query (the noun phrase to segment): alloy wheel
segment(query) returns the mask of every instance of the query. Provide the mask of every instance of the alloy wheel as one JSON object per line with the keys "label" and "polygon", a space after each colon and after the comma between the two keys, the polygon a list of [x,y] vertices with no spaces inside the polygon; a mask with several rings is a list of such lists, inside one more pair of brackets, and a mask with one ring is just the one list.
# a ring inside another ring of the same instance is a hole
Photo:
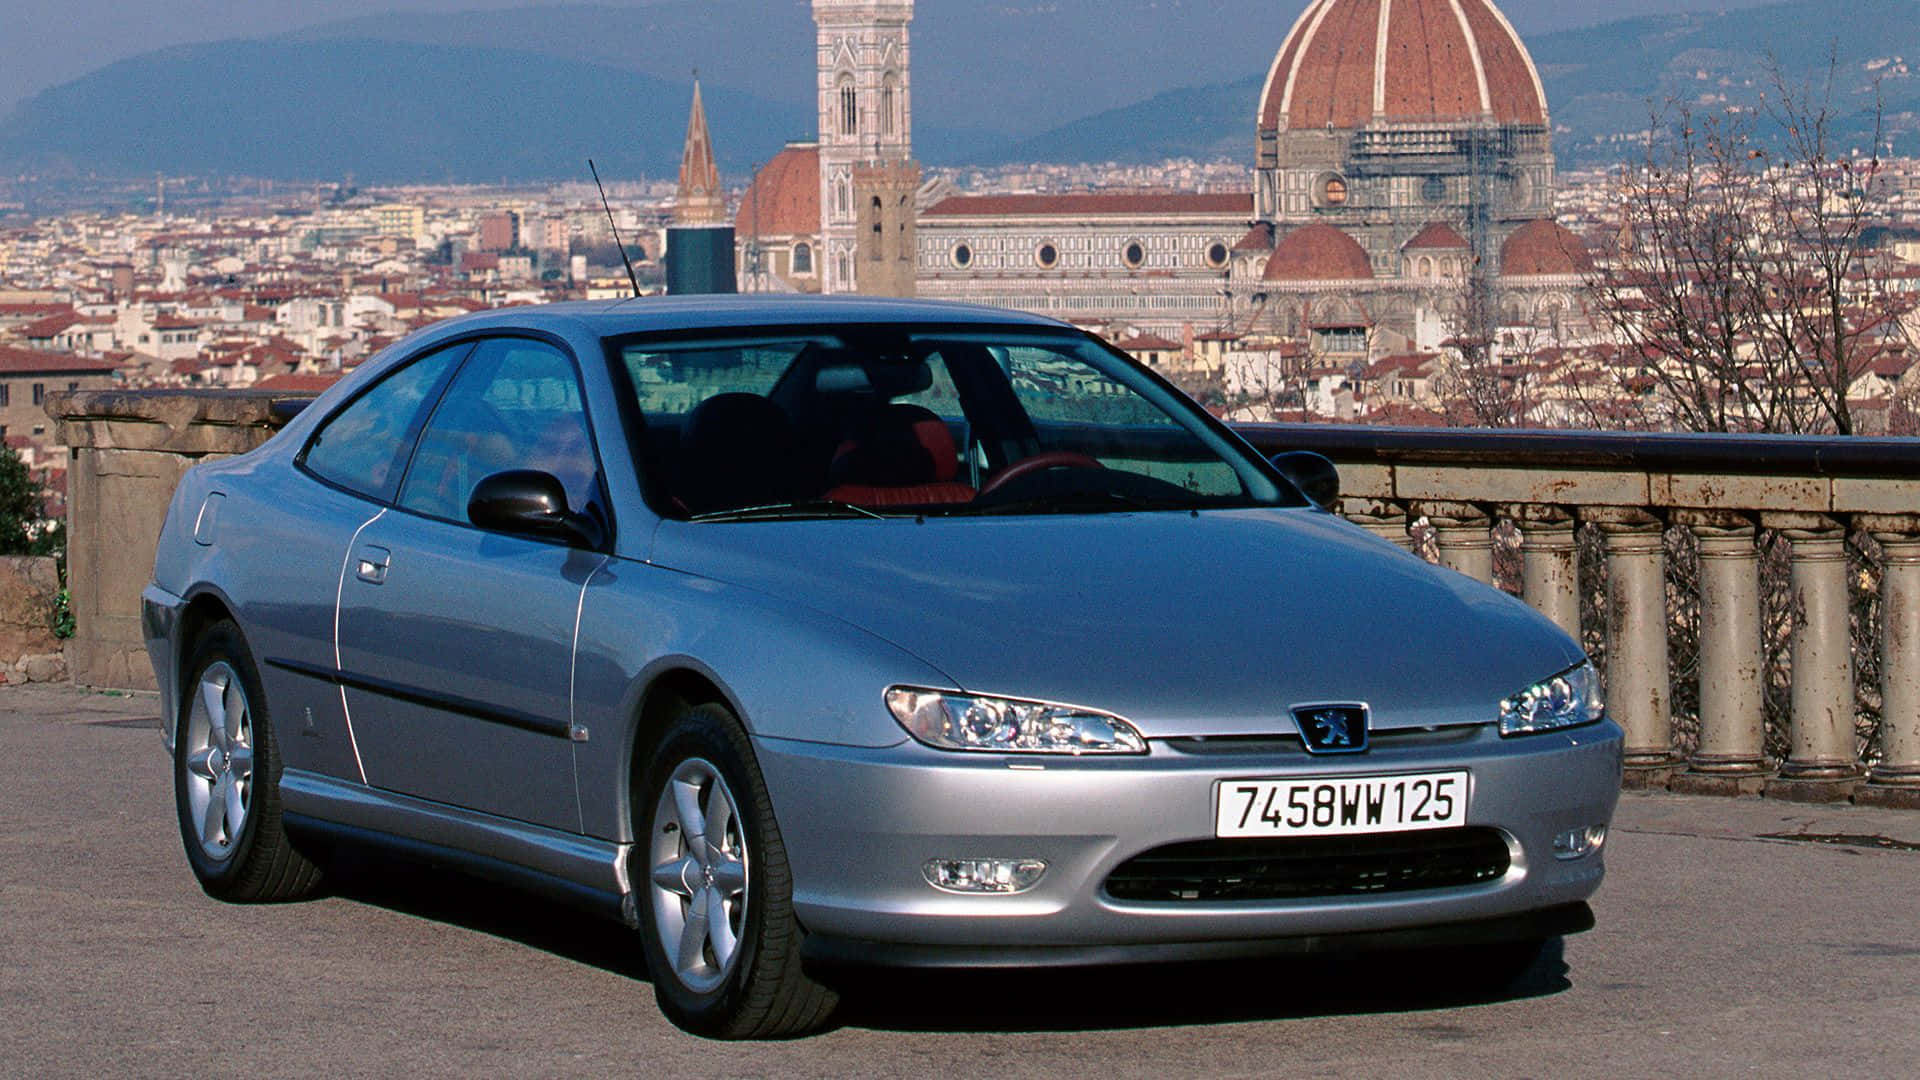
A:
{"label": "alloy wheel", "polygon": [[211,859],[224,860],[232,856],[248,819],[253,793],[254,743],[250,705],[238,674],[227,661],[217,661],[204,669],[194,693],[184,732],[185,790],[190,818],[202,849]]}
{"label": "alloy wheel", "polygon": [[679,982],[696,993],[710,993],[726,983],[738,959],[747,911],[749,858],[737,802],[727,782],[715,765],[696,757],[681,763],[663,789],[652,818],[650,858],[655,932]]}

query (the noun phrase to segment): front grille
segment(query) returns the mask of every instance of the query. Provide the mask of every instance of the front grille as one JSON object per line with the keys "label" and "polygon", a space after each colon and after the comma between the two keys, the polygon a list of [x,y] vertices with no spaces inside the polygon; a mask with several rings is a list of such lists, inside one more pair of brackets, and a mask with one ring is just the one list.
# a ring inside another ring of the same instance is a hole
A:
{"label": "front grille", "polygon": [[1448,888],[1493,882],[1505,875],[1510,865],[1509,849],[1499,830],[1481,827],[1371,836],[1209,840],[1171,845],[1148,851],[1125,862],[1106,879],[1106,893],[1120,901],[1162,903],[1252,901],[1384,894]]}
{"label": "front grille", "polygon": [[[1160,740],[1171,749],[1183,754],[1198,755],[1284,755],[1303,756],[1307,753],[1299,734],[1274,733],[1258,735],[1206,736],[1179,736]],[[1487,724],[1399,729],[1375,729],[1369,732],[1370,742],[1374,750],[1444,746],[1469,742],[1480,736]]]}

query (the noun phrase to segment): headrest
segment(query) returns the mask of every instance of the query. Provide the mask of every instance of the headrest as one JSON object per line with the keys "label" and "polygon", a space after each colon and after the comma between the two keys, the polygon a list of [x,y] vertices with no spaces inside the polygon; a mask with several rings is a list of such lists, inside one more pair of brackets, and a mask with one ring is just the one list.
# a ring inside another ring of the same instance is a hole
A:
{"label": "headrest", "polygon": [[686,420],[679,452],[680,500],[695,513],[780,502],[793,497],[797,441],[786,413],[770,400],[750,393],[720,394],[698,405]]}
{"label": "headrest", "polygon": [[957,449],[946,423],[924,407],[896,403],[879,410],[839,451],[830,470],[831,484],[891,487],[949,482],[958,472]]}
{"label": "headrest", "polygon": [[873,384],[864,368],[856,364],[835,364],[820,369],[815,376],[815,391],[822,394],[872,394]]}
{"label": "headrest", "polygon": [[817,392],[825,394],[871,394],[887,400],[921,393],[933,385],[933,371],[928,361],[898,352],[876,353],[866,348],[818,348],[815,353],[817,365],[814,385]]}

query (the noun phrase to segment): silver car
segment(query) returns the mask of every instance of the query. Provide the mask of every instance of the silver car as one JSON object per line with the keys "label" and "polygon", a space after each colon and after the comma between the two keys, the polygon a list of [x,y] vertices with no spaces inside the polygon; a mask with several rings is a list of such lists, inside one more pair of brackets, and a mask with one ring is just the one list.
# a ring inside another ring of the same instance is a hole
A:
{"label": "silver car", "polygon": [[1390,547],[1329,512],[1339,481],[1325,459],[1295,454],[1267,461],[1158,377],[1088,334],[1046,319],[963,306],[857,300],[704,298],[559,305],[491,312],[434,326],[369,361],[253,453],[193,469],[175,494],[144,605],[188,861],[209,894],[233,901],[293,900],[316,889],[327,850],[376,844],[565,898],[636,929],[664,1012],[687,1029],[724,1038],[790,1035],[826,1022],[836,967],[1075,965],[1441,945],[1480,949],[1461,977],[1512,979],[1555,937],[1587,928],[1620,779],[1622,733],[1604,715],[1593,669],[1576,643],[1519,601]]}

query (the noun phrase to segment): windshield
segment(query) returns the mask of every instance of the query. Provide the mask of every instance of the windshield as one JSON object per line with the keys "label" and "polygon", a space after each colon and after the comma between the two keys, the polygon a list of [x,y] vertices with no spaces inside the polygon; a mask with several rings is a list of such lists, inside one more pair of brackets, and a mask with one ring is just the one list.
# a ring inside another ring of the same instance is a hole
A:
{"label": "windshield", "polygon": [[720,340],[615,342],[613,349],[644,419],[644,445],[636,448],[655,507],[669,516],[714,521],[1175,511],[1304,504],[1295,492],[1181,395],[1096,339],[1068,331],[952,331],[875,327]]}

